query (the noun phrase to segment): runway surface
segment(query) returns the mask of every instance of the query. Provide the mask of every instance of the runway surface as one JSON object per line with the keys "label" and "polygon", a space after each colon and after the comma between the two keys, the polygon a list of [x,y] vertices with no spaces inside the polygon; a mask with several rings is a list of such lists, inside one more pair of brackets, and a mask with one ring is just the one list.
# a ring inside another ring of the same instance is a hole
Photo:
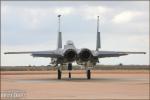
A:
{"label": "runway surface", "polygon": [[61,80],[57,80],[57,75],[56,71],[20,71],[14,72],[16,71],[11,71],[1,72],[1,98],[6,98],[33,99],[149,99],[149,72],[144,70],[140,71],[130,71],[126,70],[122,71],[120,70],[116,70],[118,71],[92,71],[92,79],[87,81],[85,71],[73,71],[72,74],[72,79],[68,79],[68,75],[67,71],[63,72]]}

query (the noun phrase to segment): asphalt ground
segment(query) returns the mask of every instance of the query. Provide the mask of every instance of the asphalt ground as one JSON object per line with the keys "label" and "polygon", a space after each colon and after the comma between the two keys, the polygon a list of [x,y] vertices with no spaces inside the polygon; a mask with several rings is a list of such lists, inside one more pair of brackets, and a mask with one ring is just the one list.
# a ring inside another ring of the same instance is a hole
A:
{"label": "asphalt ground", "polygon": [[1,72],[1,98],[4,99],[143,99],[149,99],[149,72],[145,70],[114,70],[112,70],[92,71],[92,79],[88,80],[87,81],[86,76],[85,71],[72,71],[72,79],[68,79],[68,73],[67,71],[63,71],[61,80],[57,80],[57,72],[55,71],[5,71]]}

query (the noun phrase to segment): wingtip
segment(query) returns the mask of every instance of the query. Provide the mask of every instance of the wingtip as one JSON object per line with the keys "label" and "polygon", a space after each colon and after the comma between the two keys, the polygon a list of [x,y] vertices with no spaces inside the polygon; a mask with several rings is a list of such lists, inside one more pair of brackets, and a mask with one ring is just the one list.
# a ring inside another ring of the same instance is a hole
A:
{"label": "wingtip", "polygon": [[4,54],[9,54],[11,52],[4,52]]}

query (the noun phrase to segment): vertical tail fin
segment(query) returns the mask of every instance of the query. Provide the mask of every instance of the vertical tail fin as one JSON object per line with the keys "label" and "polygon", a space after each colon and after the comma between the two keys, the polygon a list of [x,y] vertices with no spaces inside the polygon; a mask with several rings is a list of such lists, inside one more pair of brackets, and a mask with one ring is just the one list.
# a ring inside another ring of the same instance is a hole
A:
{"label": "vertical tail fin", "polygon": [[97,24],[97,34],[96,47],[97,52],[100,47],[101,49],[101,46],[100,36],[99,27],[99,17],[98,15]]}
{"label": "vertical tail fin", "polygon": [[58,45],[57,49],[62,48],[62,33],[60,31],[60,19],[61,15],[58,15],[58,43],[57,47]]}
{"label": "vertical tail fin", "polygon": [[58,34],[58,48],[57,46],[58,50],[60,48],[62,48],[62,35],[60,31]]}

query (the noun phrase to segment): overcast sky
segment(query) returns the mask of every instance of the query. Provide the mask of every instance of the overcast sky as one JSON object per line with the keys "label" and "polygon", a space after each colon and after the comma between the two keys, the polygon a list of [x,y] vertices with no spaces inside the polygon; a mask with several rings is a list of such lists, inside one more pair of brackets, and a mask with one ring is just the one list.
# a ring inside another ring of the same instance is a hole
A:
{"label": "overcast sky", "polygon": [[48,1],[12,1],[2,1],[1,6],[1,51],[1,64],[4,65],[48,65],[50,62],[50,58],[34,58],[29,55],[5,55],[2,53],[9,51],[33,51],[52,50],[56,49],[57,39],[58,24],[58,20],[57,15],[60,14],[62,15],[61,20],[61,28],[63,40],[63,46],[67,40],[72,40],[77,48],[87,48],[95,50],[96,46],[96,21],[97,16],[100,16],[100,24],[101,38],[102,48],[99,50],[122,51],[143,51],[148,53],[145,55],[132,55],[124,56],[117,58],[106,58],[100,59],[100,64],[117,64],[121,63],[126,64],[149,64],[149,1],[87,1],[86,2],[80,1]]}

